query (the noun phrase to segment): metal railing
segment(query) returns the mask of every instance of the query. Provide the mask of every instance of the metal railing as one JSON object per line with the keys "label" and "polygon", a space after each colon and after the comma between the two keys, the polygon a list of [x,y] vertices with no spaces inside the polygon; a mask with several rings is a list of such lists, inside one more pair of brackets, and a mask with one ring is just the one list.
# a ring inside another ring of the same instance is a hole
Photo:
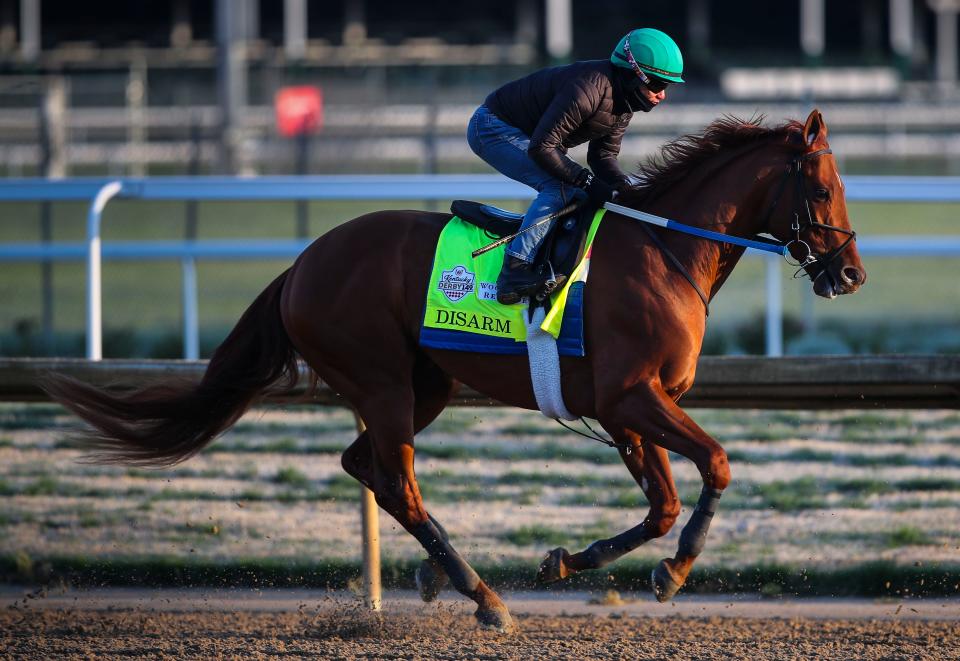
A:
{"label": "metal railing", "polygon": [[[221,201],[234,200],[281,201],[307,200],[448,201],[460,198],[487,200],[524,200],[533,197],[530,188],[499,175],[339,175],[332,176],[218,177],[185,177],[47,180],[43,179],[9,179],[0,181],[0,201],[89,201],[86,243],[0,243],[0,261],[87,260],[86,351],[88,359],[102,358],[101,295],[101,263],[103,259],[158,260],[180,259],[182,272],[184,358],[195,359],[199,356],[196,259],[261,259],[294,258],[309,244],[309,240],[206,240],[135,242],[117,242],[101,245],[101,222],[103,210],[112,199]],[[851,176],[845,178],[847,201],[960,202],[960,177],[887,177]],[[862,255],[909,257],[960,257],[960,236],[889,236],[859,239],[858,247]],[[765,256],[766,298],[766,355],[782,356],[782,266],[777,255]]]}

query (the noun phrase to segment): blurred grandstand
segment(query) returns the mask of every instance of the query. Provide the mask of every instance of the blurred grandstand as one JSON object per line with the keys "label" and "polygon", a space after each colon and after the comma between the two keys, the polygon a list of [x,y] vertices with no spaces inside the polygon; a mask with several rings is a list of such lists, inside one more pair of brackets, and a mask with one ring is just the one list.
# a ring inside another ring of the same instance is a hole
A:
{"label": "blurred grandstand", "polygon": [[[450,2],[198,0],[68,2],[64,0],[0,0],[0,173],[8,176],[110,174],[341,172],[441,172],[482,170],[461,136],[470,113],[492,87],[539,67],[565,61],[607,57],[614,41],[629,27],[651,25],[675,35],[687,55],[686,85],[672,88],[670,105],[632,123],[623,147],[626,163],[634,162],[677,134],[699,129],[723,112],[747,118],[761,112],[772,121],[804,116],[814,103],[824,110],[844,171],[960,173],[960,106],[957,102],[957,0],[694,0],[633,3],[610,0],[492,0],[473,7]],[[323,124],[298,162],[297,143],[278,134],[274,112],[275,93],[289,85],[314,85],[323,89]]]}

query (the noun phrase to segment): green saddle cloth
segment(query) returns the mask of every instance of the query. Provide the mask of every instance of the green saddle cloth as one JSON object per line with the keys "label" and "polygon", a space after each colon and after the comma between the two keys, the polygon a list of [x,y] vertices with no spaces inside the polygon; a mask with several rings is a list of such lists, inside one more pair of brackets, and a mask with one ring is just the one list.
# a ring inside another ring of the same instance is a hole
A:
{"label": "green saddle cloth", "polygon": [[[505,245],[473,258],[472,251],[489,243],[490,239],[480,228],[455,216],[447,224],[440,235],[427,293],[421,340],[423,346],[503,353],[525,353],[526,329],[523,317],[528,306],[524,303],[503,305],[496,302],[496,281],[503,262]],[[577,300],[582,301],[582,289],[588,274],[593,239],[604,213],[602,209],[595,214],[588,232],[584,256],[562,288],[551,296],[551,307],[540,327],[557,339],[561,337],[565,312],[572,291],[578,291]],[[445,332],[490,338],[490,342],[471,340],[458,347],[456,336]]]}

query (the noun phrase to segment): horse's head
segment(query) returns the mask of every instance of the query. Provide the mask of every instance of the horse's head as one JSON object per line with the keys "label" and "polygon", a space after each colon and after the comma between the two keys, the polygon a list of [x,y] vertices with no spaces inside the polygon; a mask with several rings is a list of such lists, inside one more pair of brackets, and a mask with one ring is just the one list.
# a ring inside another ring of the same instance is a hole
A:
{"label": "horse's head", "polygon": [[788,243],[788,249],[792,257],[798,261],[798,274],[803,271],[812,279],[814,292],[818,295],[830,299],[857,291],[866,279],[866,273],[858,253],[845,202],[845,190],[827,140],[827,127],[820,112],[815,109],[810,114],[796,140],[798,148],[793,154],[790,166],[778,187],[769,223],[770,232],[779,239]]}

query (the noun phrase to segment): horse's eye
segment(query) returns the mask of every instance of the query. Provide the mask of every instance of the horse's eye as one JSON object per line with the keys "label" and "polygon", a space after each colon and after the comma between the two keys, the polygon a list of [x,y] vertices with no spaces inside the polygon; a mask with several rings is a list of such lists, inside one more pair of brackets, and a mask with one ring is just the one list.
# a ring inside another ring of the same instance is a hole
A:
{"label": "horse's eye", "polygon": [[819,188],[814,191],[813,196],[814,201],[819,202],[826,202],[829,198],[829,191],[823,188]]}

